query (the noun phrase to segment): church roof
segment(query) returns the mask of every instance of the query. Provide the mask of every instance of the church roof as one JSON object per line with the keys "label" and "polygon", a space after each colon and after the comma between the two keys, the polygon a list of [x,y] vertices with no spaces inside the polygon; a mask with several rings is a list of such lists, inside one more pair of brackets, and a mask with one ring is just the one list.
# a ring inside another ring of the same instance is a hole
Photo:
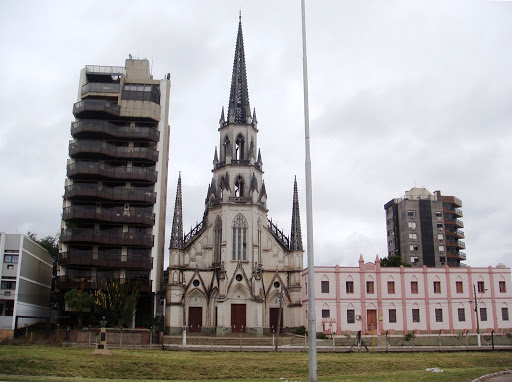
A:
{"label": "church roof", "polygon": [[175,206],[173,220],[171,237],[170,244],[170,248],[178,249],[182,248],[184,244],[183,235],[183,230],[182,207],[182,198],[181,175],[180,171],[178,182],[176,194]]}
{"label": "church roof", "polygon": [[228,110],[228,122],[233,123],[242,124],[251,123],[251,113],[248,93],[245,58],[242,29],[241,18],[240,16],[234,59]]}
{"label": "church roof", "polygon": [[294,186],[293,202],[292,211],[291,236],[290,239],[290,250],[295,251],[299,250],[303,250],[302,238],[301,231],[300,216],[298,196],[297,182],[295,177]]}

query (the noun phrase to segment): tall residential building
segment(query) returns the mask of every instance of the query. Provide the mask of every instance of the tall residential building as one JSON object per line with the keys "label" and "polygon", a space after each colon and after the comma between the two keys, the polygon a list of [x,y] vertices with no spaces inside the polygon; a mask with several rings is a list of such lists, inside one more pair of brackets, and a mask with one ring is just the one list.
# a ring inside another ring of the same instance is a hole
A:
{"label": "tall residential building", "polygon": [[385,204],[387,231],[388,255],[400,255],[403,262],[416,266],[440,267],[445,265],[454,266],[462,266],[461,261],[466,259],[466,254],[460,250],[465,248],[465,243],[458,239],[464,238],[464,232],[459,229],[464,226],[462,221],[458,218],[463,217],[462,212],[459,208],[462,204],[461,200],[453,196],[442,196],[440,191],[435,191],[433,195],[426,188],[414,188],[405,192],[405,196],[392,200]]}
{"label": "tall residential building", "polygon": [[170,75],[160,80],[153,79],[148,60],[129,58],[122,67],[88,65],[81,71],[77,102],[73,106],[74,121],[71,125],[71,137],[63,206],[57,288],[63,293],[72,288],[97,289],[109,279],[116,279],[138,288],[141,294],[137,308],[134,324],[138,326],[151,324],[157,312],[164,257],[165,220],[169,149],[169,129],[168,120],[170,85]]}
{"label": "tall residential building", "polygon": [[[301,307],[300,282],[303,260],[303,250],[301,234],[297,183],[294,184],[291,214],[291,236],[286,236],[267,216],[267,196],[263,179],[263,161],[258,145],[258,124],[255,111],[251,111],[248,91],[241,21],[238,28],[227,116],[222,111],[218,127],[219,137],[219,150],[215,149],[213,160],[212,179],[207,189],[204,214],[201,222],[187,234],[183,232],[182,209],[181,174],[178,183],[170,246],[169,277],[167,288],[166,333],[181,333],[185,325],[191,331],[211,333],[213,328],[218,334],[247,332],[259,335],[277,330],[278,322],[284,330],[300,326]],[[279,320],[280,304],[282,320]]]}
{"label": "tall residential building", "polygon": [[48,251],[28,237],[20,234],[8,234],[0,232],[0,252],[2,259],[0,273],[1,280],[0,291],[0,339],[4,337],[13,338],[14,329],[39,322],[48,322],[50,313],[49,309],[51,290],[53,266],[53,259]]}

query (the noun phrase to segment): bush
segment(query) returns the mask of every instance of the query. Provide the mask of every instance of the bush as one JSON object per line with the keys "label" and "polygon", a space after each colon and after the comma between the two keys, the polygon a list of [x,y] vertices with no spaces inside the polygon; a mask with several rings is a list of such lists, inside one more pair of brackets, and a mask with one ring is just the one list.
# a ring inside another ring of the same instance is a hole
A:
{"label": "bush", "polygon": [[319,339],[328,339],[328,338],[325,333],[321,332],[317,332],[316,334],[316,338]]}
{"label": "bush", "polygon": [[405,335],[404,338],[405,341],[409,341],[415,337],[414,333],[409,333]]}
{"label": "bush", "polygon": [[300,335],[305,335],[307,331],[305,327],[303,326],[298,327],[295,331],[295,334]]}

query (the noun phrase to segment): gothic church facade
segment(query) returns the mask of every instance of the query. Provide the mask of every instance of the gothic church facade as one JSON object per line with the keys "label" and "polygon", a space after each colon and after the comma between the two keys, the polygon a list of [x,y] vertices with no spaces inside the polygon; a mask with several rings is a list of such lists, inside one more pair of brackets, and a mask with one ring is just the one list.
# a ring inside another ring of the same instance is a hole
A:
{"label": "gothic church facade", "polygon": [[[170,246],[169,275],[166,293],[166,311],[165,330],[167,334],[179,334],[185,326],[188,331],[210,333],[213,328],[217,334],[246,332],[258,335],[276,330],[279,322],[284,331],[301,326],[301,292],[300,277],[303,266],[303,253],[297,185],[295,180],[293,193],[291,235],[287,236],[268,218],[266,205],[267,197],[263,176],[263,164],[257,142],[258,124],[255,111],[251,113],[248,91],[241,20],[239,21],[227,117],[223,108],[219,124],[219,150],[215,149],[211,183],[208,187],[204,214],[201,222],[187,234],[183,234],[181,173],[178,182]],[[280,304],[282,314],[279,320]]]}

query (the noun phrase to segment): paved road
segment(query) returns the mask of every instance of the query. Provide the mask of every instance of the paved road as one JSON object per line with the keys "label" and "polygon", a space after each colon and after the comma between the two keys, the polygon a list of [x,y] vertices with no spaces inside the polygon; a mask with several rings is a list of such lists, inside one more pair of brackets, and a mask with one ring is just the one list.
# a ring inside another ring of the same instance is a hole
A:
{"label": "paved road", "polygon": [[508,382],[512,381],[512,372],[509,372],[501,374],[487,377],[482,377],[474,381],[483,382]]}

